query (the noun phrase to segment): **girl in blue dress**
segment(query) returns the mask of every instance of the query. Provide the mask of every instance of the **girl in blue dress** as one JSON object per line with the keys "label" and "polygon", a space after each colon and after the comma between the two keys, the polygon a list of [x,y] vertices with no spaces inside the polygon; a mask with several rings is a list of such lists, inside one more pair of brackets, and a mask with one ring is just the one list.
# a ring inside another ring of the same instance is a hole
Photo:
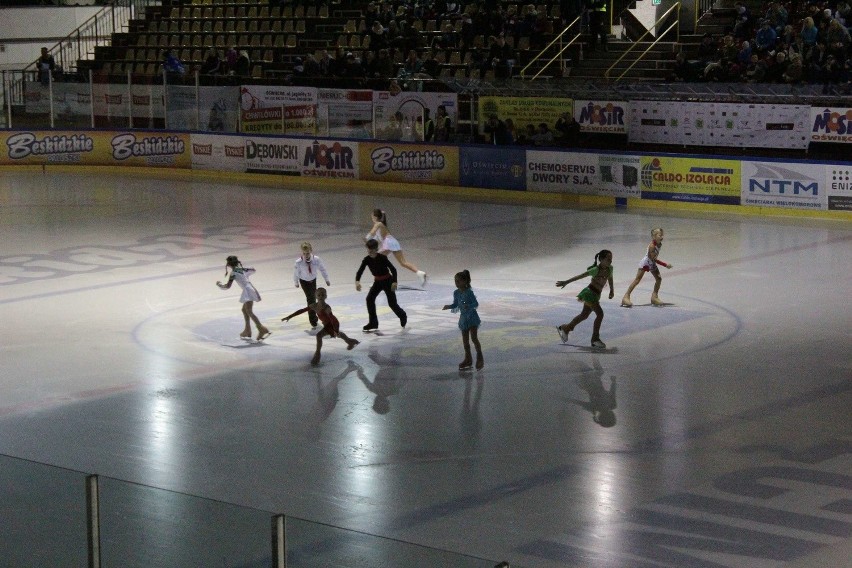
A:
{"label": "girl in blue dress", "polygon": [[477,332],[481,322],[477,312],[478,302],[471,288],[471,277],[468,269],[455,274],[455,284],[457,288],[454,292],[454,299],[453,304],[443,306],[444,310],[450,309],[454,313],[460,313],[458,326],[462,332],[463,344],[466,358],[459,364],[459,369],[467,369],[473,365],[471,354],[470,343],[472,341],[476,350],[476,370],[484,368],[484,360]]}

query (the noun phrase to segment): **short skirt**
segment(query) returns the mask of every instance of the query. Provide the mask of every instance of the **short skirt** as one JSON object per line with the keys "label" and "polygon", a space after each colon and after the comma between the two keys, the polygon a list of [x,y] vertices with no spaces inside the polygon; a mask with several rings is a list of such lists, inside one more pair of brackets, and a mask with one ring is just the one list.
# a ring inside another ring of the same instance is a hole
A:
{"label": "short skirt", "polygon": [[577,297],[579,301],[592,306],[599,304],[600,300],[600,293],[596,292],[590,288],[586,287],[579,293]]}
{"label": "short skirt", "polygon": [[458,322],[459,329],[463,331],[468,330],[475,327],[479,327],[481,323],[480,316],[479,318],[478,313],[475,309],[473,310],[467,310],[466,312],[460,313],[459,324]]}
{"label": "short skirt", "polygon": [[328,322],[324,322],[324,326],[322,330],[326,333],[329,337],[334,338],[338,336],[340,327],[339,321],[336,317],[331,315]]}
{"label": "short skirt", "polygon": [[392,251],[390,252],[402,251],[401,246],[397,239],[390,235],[387,235],[382,242],[382,246],[381,247],[382,251]]}
{"label": "short skirt", "polygon": [[249,302],[257,302],[261,301],[261,297],[259,293],[252,285],[249,285],[244,288],[240,297],[240,302],[244,303]]}

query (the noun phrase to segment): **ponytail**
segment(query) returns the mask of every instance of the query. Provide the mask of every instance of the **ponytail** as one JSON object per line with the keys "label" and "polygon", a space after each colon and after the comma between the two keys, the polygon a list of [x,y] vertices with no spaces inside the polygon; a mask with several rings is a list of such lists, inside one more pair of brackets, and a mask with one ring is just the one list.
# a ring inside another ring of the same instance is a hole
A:
{"label": "ponytail", "polygon": [[588,267],[588,269],[591,269],[597,267],[600,259],[612,254],[610,250],[605,249],[603,249],[595,255],[594,264]]}
{"label": "ponytail", "polygon": [[373,215],[375,218],[386,226],[387,226],[387,218],[386,213],[381,209],[377,208],[373,210]]}

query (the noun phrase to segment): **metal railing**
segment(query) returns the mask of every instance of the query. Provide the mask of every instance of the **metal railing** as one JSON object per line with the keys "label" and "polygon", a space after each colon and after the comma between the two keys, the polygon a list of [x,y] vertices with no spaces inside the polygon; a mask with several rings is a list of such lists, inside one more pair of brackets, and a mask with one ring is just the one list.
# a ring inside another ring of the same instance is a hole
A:
{"label": "metal railing", "polygon": [[679,32],[681,3],[678,2],[673,5],[659,18],[654,23],[636,42],[632,43],[612,65],[607,70],[604,75],[608,79],[616,66],[641,43],[643,39],[647,36],[669,17],[673,11],[678,12],[673,23],[661,33],[656,34],[655,40],[625,69],[621,73],[615,80],[619,81],[657,45],[673,28],[676,32],[676,39],[679,40]]}
{"label": "metal railing", "polygon": [[715,3],[715,0],[693,0],[694,19],[693,24],[693,33],[695,33],[697,29],[700,18],[706,13],[710,11]]}
{"label": "metal railing", "polygon": [[533,64],[537,63],[554,44],[559,42],[560,47],[559,51],[544,64],[529,80],[534,80],[557,59],[562,57],[563,52],[580,39],[582,33],[582,29],[566,43],[563,45],[562,41],[565,36],[573,26],[582,21],[582,15],[579,15],[570,23],[549,43],[537,54],[531,60],[528,64],[521,69],[520,76],[524,80],[526,73]]}

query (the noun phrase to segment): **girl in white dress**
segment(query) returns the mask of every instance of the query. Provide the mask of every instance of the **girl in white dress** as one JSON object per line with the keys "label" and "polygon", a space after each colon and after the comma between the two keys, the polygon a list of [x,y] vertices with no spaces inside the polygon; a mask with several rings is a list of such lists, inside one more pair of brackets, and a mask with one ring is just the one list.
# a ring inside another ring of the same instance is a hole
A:
{"label": "girl in white dress", "polygon": [[243,304],[242,311],[245,321],[245,328],[239,337],[246,339],[251,337],[251,321],[255,322],[258,332],[257,337],[258,341],[268,338],[271,333],[260,321],[253,311],[253,302],[261,301],[261,297],[257,290],[249,280],[249,276],[256,271],[252,268],[244,268],[236,256],[227,256],[225,275],[229,276],[226,285],[219,281],[215,282],[220,289],[229,289],[235,280],[242,290],[240,300]]}
{"label": "girl in white dress", "polygon": [[374,209],[371,218],[373,222],[373,226],[369,233],[365,236],[365,242],[373,239],[379,242],[379,253],[387,256],[392,252],[400,265],[413,272],[417,275],[421,287],[425,286],[428,279],[427,273],[421,270],[415,265],[407,261],[402,251],[400,243],[389,232],[387,225],[387,217],[384,211],[380,209]]}

